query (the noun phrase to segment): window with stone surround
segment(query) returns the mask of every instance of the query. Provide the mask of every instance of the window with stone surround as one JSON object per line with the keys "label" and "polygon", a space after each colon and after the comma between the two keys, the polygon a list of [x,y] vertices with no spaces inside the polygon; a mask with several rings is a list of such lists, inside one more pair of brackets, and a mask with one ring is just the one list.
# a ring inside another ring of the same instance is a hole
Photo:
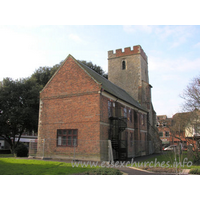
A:
{"label": "window with stone surround", "polygon": [[124,117],[127,118],[127,108],[124,108]]}
{"label": "window with stone surround", "polygon": [[129,109],[129,119],[131,123],[132,121],[132,111],[133,110]]}
{"label": "window with stone surround", "polygon": [[110,101],[108,101],[108,117],[111,117],[112,115],[112,102]]}
{"label": "window with stone surround", "polygon": [[122,62],[122,70],[125,70],[126,68],[126,61],[124,59]]}
{"label": "window with stone surround", "polygon": [[146,115],[142,114],[140,116],[140,122],[142,126],[145,126],[145,116]]}
{"label": "window with stone surround", "polygon": [[76,129],[58,129],[57,132],[57,146],[59,147],[63,147],[61,146],[67,147],[65,146],[70,147],[77,146],[78,144],[78,130]]}

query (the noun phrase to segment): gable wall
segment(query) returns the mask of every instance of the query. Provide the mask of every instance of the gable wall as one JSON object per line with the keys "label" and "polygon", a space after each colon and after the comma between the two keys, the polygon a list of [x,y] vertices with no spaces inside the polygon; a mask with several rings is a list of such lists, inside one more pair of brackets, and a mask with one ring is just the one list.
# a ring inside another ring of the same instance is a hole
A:
{"label": "gable wall", "polygon": [[[65,63],[47,85],[41,93],[40,98],[40,111],[39,122],[38,139],[46,139],[46,143],[48,143],[52,152],[71,152],[73,155],[74,149],[73,147],[57,147],[57,129],[78,129],[78,145],[76,148],[76,153],[81,152],[88,152],[93,153],[97,160],[99,156],[99,150],[100,146],[95,144],[93,140],[100,140],[100,102],[99,85],[80,68],[70,56]],[[87,139],[87,144],[83,141]]]}
{"label": "gable wall", "polygon": [[98,91],[101,89],[100,88],[96,82],[95,84],[95,81],[80,67],[78,65],[74,60],[74,59],[69,56],[66,61],[56,73],[49,83],[47,84],[41,93],[41,98],[57,97],[62,96],[87,93],[90,93],[94,91]]}

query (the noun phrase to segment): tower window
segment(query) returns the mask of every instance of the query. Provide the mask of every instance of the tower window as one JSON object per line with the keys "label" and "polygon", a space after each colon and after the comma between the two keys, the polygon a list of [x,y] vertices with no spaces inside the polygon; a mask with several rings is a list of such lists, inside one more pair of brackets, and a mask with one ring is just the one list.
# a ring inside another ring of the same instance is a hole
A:
{"label": "tower window", "polygon": [[122,70],[125,70],[126,68],[126,63],[124,59],[122,62]]}

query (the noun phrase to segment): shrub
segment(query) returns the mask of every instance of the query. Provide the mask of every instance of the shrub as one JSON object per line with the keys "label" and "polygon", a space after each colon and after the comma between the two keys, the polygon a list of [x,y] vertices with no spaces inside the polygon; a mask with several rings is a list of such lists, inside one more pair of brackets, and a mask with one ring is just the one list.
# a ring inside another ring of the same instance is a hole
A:
{"label": "shrub", "polygon": [[28,157],[28,149],[23,143],[19,143],[16,149],[15,150],[16,156],[19,157]]}
{"label": "shrub", "polygon": [[199,153],[197,154],[196,154],[193,161],[195,165],[196,164],[199,165],[200,163],[200,157]]}
{"label": "shrub", "polygon": [[200,174],[200,169],[198,168],[193,169],[195,168],[191,169],[189,173],[192,174]]}
{"label": "shrub", "polygon": [[113,168],[98,168],[94,169],[90,171],[84,173],[84,174],[89,175],[122,175],[122,172],[120,170]]}

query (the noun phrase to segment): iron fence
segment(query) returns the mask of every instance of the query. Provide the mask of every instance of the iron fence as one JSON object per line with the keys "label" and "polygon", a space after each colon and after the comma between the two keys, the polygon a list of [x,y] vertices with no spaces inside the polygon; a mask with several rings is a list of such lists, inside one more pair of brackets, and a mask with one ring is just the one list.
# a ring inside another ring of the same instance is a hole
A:
{"label": "iron fence", "polygon": [[[124,140],[120,141],[119,149],[114,149],[111,140],[80,140],[76,141],[68,140],[62,141],[50,139],[39,139],[37,140],[30,140],[29,149],[29,157],[32,157],[48,159],[58,159],[81,160],[104,161],[112,161],[121,158],[133,158],[141,156],[153,154],[154,152],[154,147],[152,141],[126,141]],[[122,154],[119,156],[119,152]]]}
{"label": "iron fence", "polygon": [[30,141],[29,150],[29,157],[35,157],[49,159],[61,159],[80,160],[84,160],[103,161],[108,161],[112,160],[112,149],[109,140],[79,140],[77,141],[67,140],[60,142],[59,140],[47,139],[39,139],[37,140],[32,140]]}

